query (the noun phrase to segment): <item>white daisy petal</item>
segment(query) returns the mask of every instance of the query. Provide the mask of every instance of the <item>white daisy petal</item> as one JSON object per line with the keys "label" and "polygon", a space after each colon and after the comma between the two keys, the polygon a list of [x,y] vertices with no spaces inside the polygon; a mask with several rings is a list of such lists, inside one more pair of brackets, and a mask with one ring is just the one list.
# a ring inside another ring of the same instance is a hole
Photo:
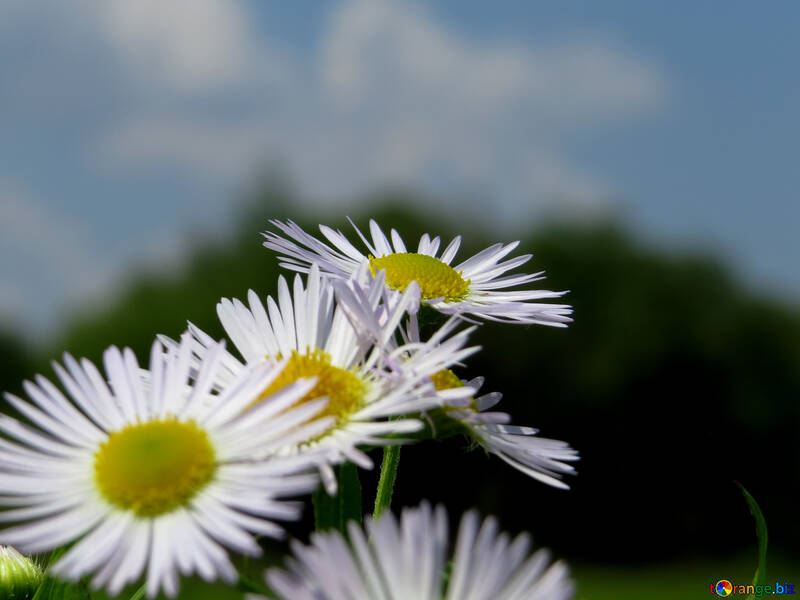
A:
{"label": "white daisy petal", "polygon": [[418,246],[417,253],[422,254],[430,254],[429,250],[431,246],[430,236],[425,232],[421,237]]}
{"label": "white daisy petal", "polygon": [[396,230],[392,228],[391,233],[391,237],[394,248],[394,252],[399,253],[403,253],[407,252],[405,245],[402,239]]}
{"label": "white daisy petal", "polygon": [[377,256],[381,253],[379,251],[375,246],[371,245],[367,239],[364,235],[351,219],[347,217],[348,221],[354,229],[359,237],[372,255]]}
{"label": "white daisy petal", "polygon": [[[61,365],[54,361],[51,364],[58,377],[70,395],[81,410],[85,414],[99,426],[106,429],[112,426],[110,420],[100,411],[96,410],[95,406],[89,398],[84,392],[81,385],[73,379],[73,378]],[[67,354],[65,356],[65,363],[70,364],[66,357],[73,358]]]}
{"label": "white daisy petal", "polygon": [[347,255],[350,259],[360,260],[361,254],[347,239],[341,232],[332,230],[331,228],[320,224],[320,230],[326,238],[330,241],[340,250]]}
{"label": "white daisy petal", "polygon": [[[449,265],[452,261],[461,245],[461,236],[456,236],[448,245],[443,252],[440,258],[442,262]],[[433,249],[430,255],[435,257],[435,249]]]}

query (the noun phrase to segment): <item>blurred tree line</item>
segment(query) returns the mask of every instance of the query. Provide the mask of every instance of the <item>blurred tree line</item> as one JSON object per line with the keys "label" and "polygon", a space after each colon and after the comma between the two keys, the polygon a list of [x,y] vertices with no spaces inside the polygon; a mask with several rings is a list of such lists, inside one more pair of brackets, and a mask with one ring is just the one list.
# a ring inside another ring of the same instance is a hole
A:
{"label": "blurred tree line", "polygon": [[[795,437],[800,429],[800,315],[795,308],[746,292],[719,261],[709,257],[665,255],[649,249],[612,222],[587,225],[554,224],[536,227],[523,239],[519,251],[536,254],[525,271],[548,270],[544,288],[570,290],[568,301],[575,306],[575,322],[566,330],[486,324],[473,338],[484,348],[460,375],[487,377],[484,391],[501,390],[505,396],[498,408],[512,413],[515,423],[539,427],[542,436],[566,440],[581,452],[578,477],[570,478],[571,492],[551,490],[480,451],[465,452],[464,439],[422,443],[403,450],[394,505],[411,505],[424,498],[447,503],[453,516],[470,507],[498,515],[507,530],[532,530],[537,541],[570,558],[627,563],[699,554],[725,555],[754,546],[754,529],[747,509],[732,481],[740,480],[760,502],[770,526],[771,545],[796,554],[800,528],[794,509],[800,488],[800,453]],[[259,245],[269,218],[292,218],[312,232],[320,221],[348,231],[344,215],[301,215],[289,188],[267,185],[243,210],[234,237],[223,242],[198,243],[183,271],[168,276],[142,272],[132,275],[126,291],[109,308],[78,316],[48,350],[32,357],[16,339],[0,335],[0,386],[18,391],[21,379],[37,372],[53,375],[48,363],[66,351],[98,361],[107,345],[131,346],[143,361],[157,332],[179,337],[189,319],[216,337],[222,337],[214,306],[221,296],[244,298],[249,287],[263,294],[274,293],[279,269],[275,255]],[[395,227],[412,246],[424,231],[450,238],[460,232],[465,243],[456,260],[495,242],[475,224],[424,219],[404,192],[377,197],[369,205],[382,208],[353,215],[360,226],[373,216],[386,228]],[[361,473],[365,489],[374,489],[377,473]]]}

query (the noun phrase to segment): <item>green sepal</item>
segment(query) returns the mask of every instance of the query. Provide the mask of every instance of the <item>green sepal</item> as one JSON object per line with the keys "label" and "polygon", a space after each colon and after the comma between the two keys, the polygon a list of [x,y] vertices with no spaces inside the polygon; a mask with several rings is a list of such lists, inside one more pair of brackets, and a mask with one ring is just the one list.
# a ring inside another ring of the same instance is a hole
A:
{"label": "green sepal", "polygon": [[441,440],[460,435],[462,435],[472,438],[471,430],[456,418],[451,417],[448,413],[459,409],[447,409],[438,408],[427,412],[427,419],[422,420],[427,424],[423,431],[428,439],[432,439]]}
{"label": "green sepal", "polygon": [[448,315],[444,314],[433,308],[423,303],[417,313],[420,337],[421,340],[427,340],[449,319]]}

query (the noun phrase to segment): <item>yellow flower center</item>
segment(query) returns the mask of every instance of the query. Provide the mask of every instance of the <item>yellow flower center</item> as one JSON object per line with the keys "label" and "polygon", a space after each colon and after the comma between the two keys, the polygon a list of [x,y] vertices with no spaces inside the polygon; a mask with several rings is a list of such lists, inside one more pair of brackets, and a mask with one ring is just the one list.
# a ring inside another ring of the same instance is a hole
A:
{"label": "yellow flower center", "polygon": [[396,253],[379,258],[369,257],[370,268],[374,277],[380,270],[386,270],[386,284],[393,289],[403,291],[409,283],[416,280],[420,287],[422,298],[426,300],[441,297],[448,301],[459,301],[465,297],[469,289],[470,280],[465,280],[460,272],[436,258],[422,254],[410,253]]}
{"label": "yellow flower center", "polygon": [[[431,379],[434,386],[437,391],[452,389],[465,386],[464,384],[458,376],[449,369],[445,369],[432,374]],[[470,408],[475,411],[479,410],[475,401],[472,397]],[[462,407],[456,410],[464,410]]]}
{"label": "yellow flower center", "polygon": [[333,415],[339,424],[362,405],[367,389],[366,384],[354,373],[330,364],[331,357],[323,351],[316,349],[303,355],[293,350],[286,366],[280,374],[262,393],[254,403],[258,403],[277,391],[301,378],[316,377],[317,382],[313,389],[299,400],[295,406],[311,400],[325,396],[329,399],[328,405],[314,419]]}
{"label": "yellow flower center", "polygon": [[212,479],[216,468],[214,451],[205,431],[191,421],[183,422],[172,419],[168,419],[129,426],[111,434],[95,454],[94,468],[96,481],[100,491],[107,501],[121,508],[131,510],[140,517],[154,517],[188,504],[192,497]]}
{"label": "yellow flower center", "polygon": [[445,369],[435,373],[430,377],[437,391],[447,390],[464,386],[463,385],[462,380],[449,369]]}

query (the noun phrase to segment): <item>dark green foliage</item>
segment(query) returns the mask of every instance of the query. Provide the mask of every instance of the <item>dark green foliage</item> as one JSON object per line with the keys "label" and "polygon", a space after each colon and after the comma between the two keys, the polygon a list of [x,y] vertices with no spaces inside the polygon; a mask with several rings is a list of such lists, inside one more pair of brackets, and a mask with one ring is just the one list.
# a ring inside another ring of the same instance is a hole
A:
{"label": "dark green foliage", "polygon": [[47,578],[38,589],[36,593],[33,597],[33,600],[91,600],[91,596],[85,583],[80,582],[76,583],[71,582],[67,582],[52,578]]}
{"label": "dark green foliage", "polygon": [[[30,377],[33,367],[32,361],[29,350],[17,336],[0,328],[0,393],[5,392],[19,393],[21,389],[21,377]],[[0,398],[0,403],[5,411],[8,404]]]}
{"label": "dark green foliage", "polygon": [[[728,491],[732,478],[746,479],[778,524],[773,541],[782,549],[796,552],[800,529],[793,506],[800,491],[800,454],[794,441],[800,425],[800,316],[795,309],[754,295],[735,283],[720,264],[708,257],[663,255],[644,248],[618,227],[602,224],[583,227],[546,226],[523,241],[520,250],[535,252],[529,270],[547,269],[547,289],[570,289],[567,299],[575,308],[575,321],[568,330],[485,325],[473,339],[485,347],[459,375],[486,375],[485,391],[498,390],[505,394],[497,409],[511,412],[515,423],[537,426],[542,436],[567,440],[581,452],[577,478],[569,478],[570,492],[553,491],[520,475],[494,457],[486,459],[481,452],[462,457],[458,444],[448,443],[445,448],[424,444],[404,451],[404,468],[397,486],[399,504],[413,503],[422,497],[446,501],[452,512],[475,505],[501,516],[507,529],[531,529],[540,543],[593,560],[637,561],[702,553],[726,553],[746,547],[748,525]],[[404,473],[426,471],[421,481],[403,481]]]}
{"label": "dark green foliage", "polygon": [[[471,506],[500,515],[506,530],[532,529],[539,544],[551,546],[562,555],[628,562],[698,553],[725,553],[749,546],[749,524],[729,490],[732,479],[745,481],[771,517],[773,548],[796,552],[800,523],[795,517],[800,487],[800,451],[795,441],[800,427],[800,317],[796,309],[747,291],[718,261],[702,256],[667,254],[650,249],[613,224],[597,223],[583,226],[537,226],[522,241],[518,253],[535,253],[525,272],[548,271],[542,287],[571,290],[565,300],[575,306],[575,322],[567,330],[487,324],[473,338],[485,348],[457,372],[461,377],[486,376],[484,391],[501,390],[505,398],[497,408],[512,413],[515,423],[539,427],[542,436],[567,440],[581,452],[578,477],[569,479],[572,492],[551,491],[483,452],[464,453],[461,437],[405,448],[393,504],[398,507],[417,503],[421,498],[447,502],[452,516]],[[234,237],[208,245],[198,243],[184,270],[170,277],[142,273],[131,275],[128,289],[102,313],[80,316],[39,360],[39,371],[50,373],[47,363],[65,350],[97,359],[109,344],[130,345],[143,360],[157,332],[179,337],[188,318],[214,336],[223,336],[213,308],[221,296],[244,298],[249,287],[263,295],[274,292],[280,270],[275,255],[259,245],[269,217],[293,218],[314,234],[320,221],[351,234],[343,214],[299,215],[294,198],[284,188],[271,188],[249,206]],[[458,232],[465,240],[456,262],[497,240],[476,225],[428,220],[411,210],[406,197],[398,193],[392,205],[352,215],[363,229],[372,215],[387,229],[394,226],[412,247],[423,231],[443,235],[443,245]],[[21,363],[5,388],[14,390],[33,370]],[[366,491],[376,489],[377,472],[361,475]]]}
{"label": "dark green foliage", "polygon": [[358,467],[352,463],[346,463],[335,467],[338,485],[337,493],[331,497],[322,487],[313,493],[313,499],[315,526],[316,531],[336,530],[346,535],[347,523],[352,520],[361,524],[363,515],[362,510],[362,492],[359,480]]}

